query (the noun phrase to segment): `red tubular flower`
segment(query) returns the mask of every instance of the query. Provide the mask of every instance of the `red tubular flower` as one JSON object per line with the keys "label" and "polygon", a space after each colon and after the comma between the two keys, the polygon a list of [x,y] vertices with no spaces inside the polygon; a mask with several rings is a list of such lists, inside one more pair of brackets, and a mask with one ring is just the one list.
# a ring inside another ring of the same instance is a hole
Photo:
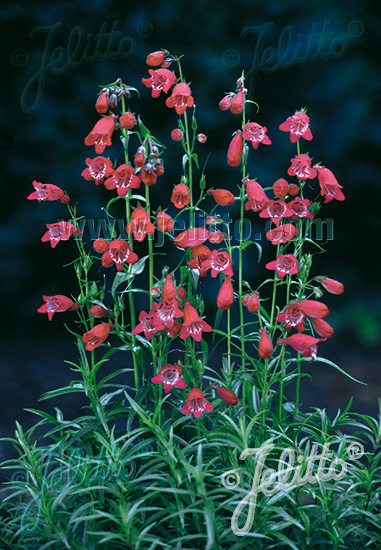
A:
{"label": "red tubular flower", "polygon": [[111,145],[111,137],[115,128],[115,123],[116,115],[113,114],[108,116],[101,118],[95,125],[84,141],[85,145],[90,146],[95,145],[95,150],[98,155],[101,155],[106,147]]}
{"label": "red tubular flower", "polygon": [[239,114],[243,111],[244,105],[244,88],[241,88],[234,96],[231,101],[230,105],[230,109],[233,114]]}
{"label": "red tubular flower", "polygon": [[134,115],[130,112],[126,112],[120,116],[119,121],[120,126],[125,129],[132,129],[136,124],[136,119]]}
{"label": "red tubular flower", "polygon": [[270,358],[273,352],[273,346],[271,341],[267,333],[266,329],[262,329],[261,328],[260,333],[261,334],[258,348],[258,352],[260,357],[265,359],[266,358]]}
{"label": "red tubular flower", "polygon": [[94,180],[96,185],[98,185],[103,182],[103,179],[113,175],[114,171],[115,171],[113,165],[109,159],[102,156],[98,156],[93,159],[87,158],[85,162],[88,167],[82,171],[81,176],[89,181]]}
{"label": "red tubular flower", "polygon": [[211,386],[218,392],[219,396],[223,401],[229,405],[235,405],[238,403],[238,399],[235,393],[231,391],[226,388],[215,385]]}
{"label": "red tubular flower", "polygon": [[92,329],[84,334],[82,338],[82,342],[86,344],[85,350],[92,351],[99,346],[108,338],[110,330],[114,325],[111,323],[103,323],[93,327]]}
{"label": "red tubular flower", "polygon": [[118,196],[125,196],[130,188],[136,189],[140,187],[141,183],[141,179],[137,176],[135,174],[134,168],[126,164],[121,164],[115,171],[112,176],[105,180],[104,185],[108,190],[112,190],[116,189]]}
{"label": "red tubular flower", "polygon": [[103,254],[104,252],[108,251],[109,247],[109,242],[102,238],[98,238],[100,239],[96,239],[93,244],[93,248],[98,252]]}
{"label": "red tubular flower", "polygon": [[196,269],[199,271],[200,277],[205,277],[210,269],[202,266],[203,262],[208,258],[209,258],[211,254],[211,250],[206,246],[202,244],[192,248],[192,260],[188,261],[187,264],[191,269]]}
{"label": "red tubular flower", "polygon": [[306,154],[299,154],[294,159],[290,159],[291,165],[288,170],[287,173],[292,176],[295,175],[300,181],[304,181],[307,179],[312,179],[316,177],[317,173],[315,169],[311,168],[311,158]]}
{"label": "red tubular flower", "polygon": [[248,311],[251,313],[256,313],[259,309],[260,305],[259,300],[259,296],[258,292],[254,291],[251,295],[246,295],[242,300],[243,305],[247,307]]}
{"label": "red tubular flower", "polygon": [[167,94],[171,87],[177,80],[176,76],[169,70],[164,68],[161,68],[156,70],[151,69],[148,71],[151,76],[148,78],[142,78],[142,83],[147,87],[152,89],[151,94],[153,98],[158,98],[162,90]]}
{"label": "red tubular flower", "polygon": [[285,323],[285,330],[287,331],[293,327],[300,331],[304,331],[305,323],[304,321],[305,315],[301,310],[298,303],[292,303],[285,308],[283,312],[282,312],[277,315],[277,321],[281,323]]}
{"label": "red tubular flower", "polygon": [[314,319],[312,322],[313,326],[315,330],[319,335],[320,336],[326,339],[331,337],[332,336],[334,331],[331,325],[325,321],[321,319]]}
{"label": "red tubular flower", "polygon": [[107,89],[103,89],[100,94],[96,102],[95,106],[96,110],[99,114],[103,114],[107,113],[109,104],[109,90]]}
{"label": "red tubular flower", "polygon": [[172,108],[174,107],[178,115],[182,115],[188,107],[192,107],[194,104],[194,99],[191,94],[191,90],[187,84],[182,82],[174,86],[171,97],[167,98],[165,103],[167,107]]}
{"label": "red tubular flower", "polygon": [[213,411],[213,407],[208,400],[204,397],[202,392],[197,388],[193,388],[189,393],[186,401],[181,411],[184,415],[193,413],[195,418],[199,418],[203,412],[209,412]]}
{"label": "red tubular flower", "polygon": [[299,111],[292,116],[287,118],[287,120],[280,125],[279,128],[282,131],[290,132],[290,141],[294,143],[299,140],[300,136],[307,140],[312,140],[313,138],[311,131],[309,127],[309,118],[305,112]]}
{"label": "red tubular flower", "polygon": [[165,327],[165,331],[167,336],[171,338],[175,338],[176,337],[180,334],[182,326],[181,327],[181,323],[174,319],[173,324],[171,327]]}
{"label": "red tubular flower", "polygon": [[89,314],[96,318],[100,318],[110,316],[111,314],[108,310],[100,306],[96,305],[95,305],[91,307],[89,311]]}
{"label": "red tubular flower", "polygon": [[273,191],[275,196],[279,198],[284,198],[288,193],[289,185],[288,183],[285,179],[281,178],[277,180],[276,180],[274,184],[273,185]]}
{"label": "red tubular flower", "polygon": [[204,243],[208,239],[210,235],[210,231],[204,228],[193,228],[183,232],[176,236],[173,242],[174,245],[180,248],[193,248]]}
{"label": "red tubular flower", "polygon": [[288,274],[292,275],[298,273],[298,261],[293,254],[283,255],[281,254],[277,256],[276,260],[267,263],[265,267],[270,270],[277,270],[277,278],[282,279]]}
{"label": "red tubular flower", "polygon": [[[108,249],[103,252],[102,261],[103,267],[110,267],[114,262],[118,271],[122,271],[124,263],[132,264],[137,263],[138,257],[131,249],[128,243],[121,239],[115,239],[108,244],[107,241],[105,241],[108,245]],[[105,244],[103,239],[99,239],[95,241],[94,246],[95,250],[100,251],[104,250]],[[101,249],[102,250],[97,250],[97,248]]]}
{"label": "red tubular flower", "polygon": [[229,166],[236,167],[241,163],[243,151],[243,147],[244,143],[242,137],[242,131],[237,131],[231,141],[229,145],[227,156],[227,162]]}
{"label": "red tubular flower", "polygon": [[218,244],[222,242],[226,237],[227,239],[227,234],[224,233],[220,231],[212,231],[208,239],[211,244]]}
{"label": "red tubular flower", "polygon": [[267,202],[263,210],[260,212],[259,217],[264,218],[270,218],[275,225],[279,225],[282,219],[283,218],[292,216],[292,212],[287,205],[281,198],[277,200],[271,200]]}
{"label": "red tubular flower", "polygon": [[299,189],[298,185],[294,184],[290,184],[288,190],[288,194],[291,196],[295,196],[299,193]]}
{"label": "red tubular flower", "polygon": [[309,335],[303,334],[294,334],[289,337],[278,341],[278,344],[283,345],[288,344],[292,346],[297,352],[301,353],[303,357],[312,357],[310,363],[316,358],[318,347],[318,343],[327,339],[325,338],[316,338]]}
{"label": "red tubular flower", "polygon": [[340,282],[336,280],[330,278],[319,276],[315,278],[323,285],[323,286],[329,293],[338,295],[343,293],[344,291],[344,285]]}
{"label": "red tubular flower", "polygon": [[190,204],[190,192],[188,186],[182,183],[175,186],[172,192],[171,199],[170,199],[176,208],[181,209]]}
{"label": "red tubular flower", "polygon": [[187,385],[181,377],[181,368],[179,364],[172,365],[168,363],[161,368],[159,373],[150,379],[153,384],[163,383],[165,393],[168,394],[174,386],[183,389],[187,387]]}
{"label": "red tubular flower", "polygon": [[231,105],[233,97],[231,94],[229,94],[225,96],[224,97],[219,103],[219,106],[220,110],[225,111],[229,109]]}
{"label": "red tubular flower", "polygon": [[149,186],[155,184],[157,179],[158,173],[156,169],[152,164],[153,163],[150,162],[146,163],[141,171],[141,177],[144,184]]}
{"label": "red tubular flower", "polygon": [[139,322],[137,326],[132,330],[132,334],[136,335],[144,331],[144,335],[147,340],[152,340],[152,335],[165,329],[164,325],[156,314],[154,310],[150,310],[148,313],[141,311],[139,315]]}
{"label": "red tubular flower", "polygon": [[245,205],[245,210],[251,210],[255,212],[261,211],[265,207],[269,200],[260,184],[256,181],[245,178],[243,182],[246,186],[246,190],[248,198],[248,201]]}
{"label": "red tubular flower", "polygon": [[212,189],[207,192],[212,195],[214,199],[217,203],[218,204],[222,206],[226,206],[234,204],[235,200],[233,193],[227,190],[223,189]]}
{"label": "red tubular flower", "polygon": [[183,310],[184,317],[181,331],[180,336],[181,339],[185,339],[192,335],[195,341],[200,342],[202,338],[202,332],[212,332],[212,327],[200,318],[198,314],[196,309],[187,301],[184,305],[184,312]]}
{"label": "red tubular flower", "polygon": [[162,211],[157,212],[156,220],[156,224],[159,230],[163,232],[164,233],[173,231],[174,227],[174,221],[171,216]]}
{"label": "red tubular flower", "polygon": [[177,292],[176,287],[173,281],[173,278],[171,274],[167,274],[165,280],[162,290],[162,295],[165,300],[170,301],[177,297]]}
{"label": "red tubular flower", "polygon": [[213,250],[209,258],[208,258],[202,262],[202,267],[207,269],[211,269],[211,275],[214,279],[219,273],[223,273],[231,278],[233,275],[233,271],[231,265],[231,258],[226,251],[221,251]]}
{"label": "red tubular flower", "polygon": [[219,291],[217,299],[217,308],[224,310],[228,310],[233,302],[234,296],[234,292],[231,281],[231,277],[225,277],[224,281]]}
{"label": "red tubular flower", "polygon": [[321,319],[329,315],[329,311],[328,307],[324,304],[318,301],[312,300],[303,300],[298,303],[298,307],[304,314],[312,319]]}
{"label": "red tubular flower", "polygon": [[73,235],[81,235],[81,231],[71,223],[63,221],[51,224],[46,224],[48,231],[42,236],[41,241],[44,242],[50,241],[52,248],[55,248],[59,241],[63,240],[64,241],[69,239]]}
{"label": "red tubular flower", "polygon": [[260,143],[267,144],[271,144],[272,142],[266,134],[267,128],[260,125],[256,123],[247,123],[244,128],[243,139],[251,142],[254,149],[257,149]]}
{"label": "red tubular flower", "polygon": [[323,168],[318,165],[313,166],[317,171],[319,184],[321,188],[321,195],[325,197],[324,203],[328,203],[335,199],[339,201],[344,201],[345,197],[341,189],[343,188],[337,181],[335,177],[331,171],[327,168]]}
{"label": "red tubular flower", "polygon": [[38,202],[47,201],[52,201],[59,200],[64,203],[70,202],[69,196],[64,193],[59,187],[52,184],[44,184],[35,180],[31,183],[35,189],[35,191],[28,195],[27,198],[29,200],[37,200]]}
{"label": "red tubular flower", "polygon": [[155,230],[154,225],[150,222],[148,214],[144,208],[139,206],[131,213],[131,219],[126,228],[126,233],[130,234],[132,233],[134,237],[138,242],[142,242],[145,238],[147,234],[153,234]]}
{"label": "red tubular flower", "polygon": [[156,51],[151,53],[147,56],[146,61],[147,65],[154,67],[157,66],[161,65],[165,57],[168,53],[168,51],[166,50],[159,50],[161,51]]}
{"label": "red tubular flower", "polygon": [[76,310],[80,307],[76,304],[69,298],[63,295],[47,296],[43,295],[43,299],[45,303],[36,310],[40,313],[47,313],[49,321],[51,321],[53,317],[54,313],[67,311],[69,309]]}
{"label": "red tubular flower", "polygon": [[183,136],[183,134],[182,130],[178,129],[173,129],[171,133],[171,138],[172,140],[177,142],[182,140]]}
{"label": "red tubular flower", "polygon": [[136,167],[143,167],[145,164],[145,148],[144,146],[140,146],[137,150],[135,155],[134,158],[134,163]]}
{"label": "red tubular flower", "polygon": [[183,313],[178,307],[180,303],[177,299],[167,300],[163,298],[160,303],[154,302],[153,305],[153,309],[156,313],[157,317],[164,323],[167,328],[172,328],[174,323],[174,319],[177,318],[183,317]]}
{"label": "red tubular flower", "polygon": [[293,224],[286,223],[286,224],[280,226],[276,228],[269,230],[266,234],[266,238],[271,241],[272,245],[282,244],[286,243],[290,241],[298,234],[298,231]]}
{"label": "red tubular flower", "polygon": [[296,198],[288,203],[288,207],[292,213],[292,217],[297,218],[313,219],[313,214],[308,210],[310,203],[309,199],[301,199],[300,197],[296,197]]}

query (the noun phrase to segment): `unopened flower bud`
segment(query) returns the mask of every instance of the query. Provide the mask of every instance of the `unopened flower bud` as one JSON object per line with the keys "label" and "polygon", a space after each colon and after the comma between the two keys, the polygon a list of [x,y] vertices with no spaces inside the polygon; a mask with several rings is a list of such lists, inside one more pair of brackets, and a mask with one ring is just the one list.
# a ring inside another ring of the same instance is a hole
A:
{"label": "unopened flower bud", "polygon": [[197,135],[197,140],[201,143],[205,143],[207,140],[207,136],[204,134],[201,133]]}
{"label": "unopened flower bud", "polygon": [[109,104],[111,108],[115,108],[117,106],[118,98],[116,94],[114,93],[112,93],[109,99]]}
{"label": "unopened flower bud", "polygon": [[181,141],[181,140],[183,137],[183,132],[179,129],[173,129],[171,133],[171,137],[173,141]]}
{"label": "unopened flower bud", "polygon": [[150,293],[151,297],[155,298],[159,298],[161,295],[160,289],[156,286],[154,286],[150,289]]}

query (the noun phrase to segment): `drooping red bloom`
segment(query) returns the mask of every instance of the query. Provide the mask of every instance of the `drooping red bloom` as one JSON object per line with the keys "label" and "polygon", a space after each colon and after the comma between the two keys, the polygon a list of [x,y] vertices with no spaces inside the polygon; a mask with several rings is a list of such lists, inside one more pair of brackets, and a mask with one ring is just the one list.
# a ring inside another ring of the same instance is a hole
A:
{"label": "drooping red bloom", "polygon": [[227,162],[229,166],[236,167],[240,165],[242,159],[243,149],[244,143],[242,137],[242,131],[237,131],[231,141],[229,145],[227,156]]}
{"label": "drooping red bloom", "polygon": [[209,239],[208,239],[211,244],[218,244],[222,242],[226,237],[227,239],[227,234],[224,233],[220,231],[212,231],[210,234]]}
{"label": "drooping red bloom", "polygon": [[326,277],[319,276],[315,278],[323,285],[323,286],[329,293],[338,295],[343,293],[344,291],[344,285],[340,282],[336,280]]}
{"label": "drooping red bloom", "polygon": [[244,95],[245,89],[241,88],[234,96],[231,101],[230,105],[230,109],[233,114],[239,114],[243,111],[244,105]]}
{"label": "drooping red bloom", "polygon": [[112,190],[116,189],[118,196],[125,196],[128,192],[130,188],[135,189],[139,188],[141,184],[141,178],[135,175],[134,168],[126,164],[122,164],[115,170],[112,176],[105,180],[104,185],[108,190]]}
{"label": "drooping red bloom", "polygon": [[288,170],[287,173],[292,176],[295,175],[300,181],[304,181],[307,179],[312,179],[316,177],[317,173],[315,169],[311,168],[311,158],[306,154],[299,154],[294,159],[290,159],[291,165]]}
{"label": "drooping red bloom", "polygon": [[171,328],[173,327],[174,319],[177,318],[183,317],[183,312],[179,308],[180,303],[177,299],[167,300],[163,298],[160,303],[154,302],[153,305],[153,309],[156,313],[157,317],[164,323],[166,327]]}
{"label": "drooping red bloom", "polygon": [[288,203],[288,207],[292,213],[292,217],[297,218],[313,219],[314,216],[311,211],[308,210],[310,203],[309,199],[301,199],[300,197],[296,197],[296,198]]}
{"label": "drooping red bloom", "polygon": [[171,338],[175,338],[176,337],[180,334],[181,330],[182,327],[180,322],[174,319],[173,324],[171,327],[166,326],[165,329],[166,335]]}
{"label": "drooping red bloom", "polygon": [[182,183],[175,186],[172,192],[171,199],[170,199],[176,208],[181,209],[190,204],[190,192],[188,186]]}
{"label": "drooping red bloom", "polygon": [[248,311],[251,313],[256,313],[259,309],[260,305],[259,300],[259,295],[257,291],[254,291],[252,294],[244,296],[242,300],[243,305],[247,307]]}
{"label": "drooping red bloom", "polygon": [[271,144],[272,142],[266,134],[267,128],[260,125],[254,122],[252,123],[247,123],[244,128],[243,139],[251,142],[254,149],[257,149],[260,143],[267,144]]}
{"label": "drooping red bloom", "polygon": [[260,212],[259,217],[264,218],[270,218],[275,225],[279,225],[282,219],[283,218],[292,216],[292,211],[288,207],[286,203],[281,199],[276,200],[269,200],[266,204],[263,210]]}
{"label": "drooping red bloom", "polygon": [[126,233],[130,234],[132,233],[134,237],[138,242],[142,242],[145,238],[147,234],[153,234],[155,230],[154,224],[150,222],[149,215],[143,207],[139,206],[131,213],[131,219],[126,228]]}
{"label": "drooping red bloom", "polygon": [[101,306],[97,305],[95,305],[91,307],[89,311],[89,314],[96,318],[100,318],[110,316],[111,314],[109,311]]}
{"label": "drooping red bloom", "polygon": [[260,357],[266,359],[266,358],[270,358],[273,352],[273,346],[271,341],[267,333],[266,329],[262,328],[260,331],[260,335],[261,334],[258,348],[258,352]]}
{"label": "drooping red bloom", "polygon": [[157,214],[156,220],[156,224],[159,230],[163,232],[164,233],[173,231],[174,227],[174,222],[173,218],[164,212],[160,210]]}
{"label": "drooping red bloom", "polygon": [[316,358],[319,343],[326,340],[326,338],[316,338],[309,335],[303,334],[294,334],[286,338],[278,341],[278,344],[282,345],[287,344],[291,345],[297,352],[301,353],[303,357],[311,357],[311,362]]}
{"label": "drooping red bloom", "polygon": [[136,167],[143,167],[145,164],[146,157],[145,156],[145,148],[143,144],[142,146],[138,147],[134,157],[134,163]]}
{"label": "drooping red bloom", "polygon": [[233,276],[233,272],[231,264],[232,261],[230,255],[225,251],[221,251],[213,250],[211,254],[207,259],[202,262],[202,267],[207,269],[211,269],[211,275],[214,279],[219,273],[223,273],[231,278]]}
{"label": "drooping red bloom", "polygon": [[171,138],[172,140],[177,142],[182,140],[183,136],[183,134],[182,130],[178,129],[173,129],[171,133]]}
{"label": "drooping red bloom", "polygon": [[222,222],[220,215],[210,215],[205,218],[205,223],[208,225],[212,225],[214,226]]}
{"label": "drooping red bloom", "polygon": [[279,254],[276,259],[266,264],[266,268],[270,270],[276,270],[278,279],[282,279],[288,274],[292,275],[298,273],[298,261],[293,254],[286,254],[288,255]]}
{"label": "drooping red bloom", "polygon": [[41,241],[44,242],[50,241],[52,248],[55,248],[58,242],[68,240],[71,236],[75,236],[83,234],[77,227],[70,223],[65,221],[55,223],[51,224],[46,224],[48,231],[42,236]]}
{"label": "drooping red bloom", "polygon": [[131,333],[135,335],[144,332],[144,335],[147,340],[151,340],[153,334],[159,332],[165,328],[162,322],[156,314],[153,309],[147,313],[142,310],[139,315],[139,322],[136,326]]}
{"label": "drooping red bloom", "polygon": [[96,111],[100,114],[106,114],[108,110],[109,102],[109,91],[107,88],[102,90],[97,100],[95,105]]}
{"label": "drooping red bloom", "polygon": [[156,169],[151,162],[147,162],[144,166],[140,172],[142,180],[144,184],[149,186],[155,184],[157,180],[158,173]]}
{"label": "drooping red bloom", "polygon": [[233,193],[227,190],[223,189],[212,189],[207,192],[212,195],[214,199],[217,203],[218,204],[222,206],[226,206],[234,204],[235,200]]}
{"label": "drooping red bloom", "polygon": [[273,191],[275,196],[279,198],[284,198],[288,193],[289,185],[288,183],[285,179],[281,178],[277,180],[276,180],[274,184],[273,185]]}
{"label": "drooping red bloom", "polygon": [[156,70],[150,69],[148,71],[151,76],[148,78],[142,78],[142,83],[147,87],[152,89],[151,94],[153,98],[158,98],[162,90],[167,94],[171,87],[177,80],[176,76],[169,70],[164,68],[161,68]]}
{"label": "drooping red bloom", "polygon": [[132,129],[136,124],[136,119],[134,115],[130,112],[126,112],[120,116],[119,121],[120,126],[125,129]]}
{"label": "drooping red bloom", "polygon": [[287,331],[293,327],[300,331],[304,331],[305,324],[304,319],[305,319],[305,315],[301,310],[298,303],[291,303],[285,308],[283,312],[282,312],[277,315],[277,321],[281,323],[285,323],[285,330]]}
{"label": "drooping red bloom", "polygon": [[225,277],[224,281],[219,291],[217,299],[217,308],[224,310],[228,310],[232,304],[234,299],[234,292],[231,280],[231,277]]}
{"label": "drooping red bloom", "polygon": [[204,397],[202,392],[197,388],[195,388],[190,391],[183,407],[181,411],[183,415],[189,414],[193,414],[195,418],[199,418],[203,412],[213,412],[213,407],[208,400]]}
{"label": "drooping red bloom", "polygon": [[207,274],[210,268],[205,268],[203,265],[204,260],[210,257],[212,251],[206,246],[202,244],[192,248],[192,260],[188,261],[187,264],[191,269],[198,269],[199,273],[201,277],[205,277]]}
{"label": "drooping red bloom", "polygon": [[87,158],[85,162],[88,167],[82,171],[81,176],[89,181],[94,180],[96,185],[98,185],[103,182],[104,178],[110,177],[115,171],[112,163],[109,159],[102,156],[98,156],[93,159]]}
{"label": "drooping red bloom", "polygon": [[116,115],[112,114],[107,116],[100,119],[95,125],[84,141],[85,145],[90,146],[95,145],[95,150],[98,155],[102,154],[106,147],[111,145],[111,137],[115,128],[115,123]]}
{"label": "drooping red bloom", "polygon": [[225,95],[223,99],[219,102],[219,106],[220,110],[225,111],[229,109],[230,108],[233,97],[231,94],[227,94],[229,95]]}
{"label": "drooping red bloom", "polygon": [[337,181],[335,177],[331,171],[327,168],[323,168],[318,165],[313,166],[317,171],[318,175],[318,179],[321,190],[321,195],[325,197],[324,203],[328,203],[335,199],[339,201],[344,201],[345,197],[341,189],[343,188]]}
{"label": "drooping red bloom", "polygon": [[165,281],[162,290],[162,295],[165,300],[170,301],[177,297],[177,292],[176,287],[173,281],[173,278],[171,274],[167,274],[165,278]]}
{"label": "drooping red bloom", "polygon": [[202,332],[212,332],[212,327],[200,318],[198,314],[196,309],[187,301],[184,305],[184,312],[183,310],[184,317],[181,331],[180,336],[181,339],[185,339],[192,335],[195,341],[200,342],[202,338]]}
{"label": "drooping red bloom", "polygon": [[44,184],[35,180],[31,183],[35,189],[35,191],[28,195],[27,198],[29,200],[37,200],[38,202],[47,201],[52,201],[59,200],[64,203],[70,202],[69,196],[64,193],[59,187],[52,184]]}
{"label": "drooping red bloom", "polygon": [[314,300],[303,300],[298,303],[298,307],[304,314],[312,319],[321,319],[329,315],[329,310],[327,306],[321,302]]}
{"label": "drooping red bloom", "polygon": [[193,248],[204,243],[208,239],[210,235],[210,231],[204,228],[198,227],[200,228],[193,228],[185,231],[176,236],[173,242],[174,245],[180,248]]}
{"label": "drooping red bloom", "polygon": [[172,108],[174,107],[178,115],[182,115],[188,107],[192,107],[194,104],[194,100],[189,87],[186,83],[182,82],[174,86],[171,97],[167,98],[165,103],[167,107]]}
{"label": "drooping red bloom", "polygon": [[84,334],[82,338],[82,342],[86,344],[85,349],[88,351],[92,351],[103,343],[108,338],[110,330],[114,325],[111,323],[103,323],[93,327],[92,329]]}
{"label": "drooping red bloom", "polygon": [[151,377],[151,382],[155,384],[159,383],[163,383],[165,393],[168,394],[174,386],[183,389],[187,387],[187,385],[181,377],[181,368],[179,364],[172,365],[168,363],[161,368],[159,373],[152,378]]}
{"label": "drooping red bloom", "polygon": [[295,184],[290,184],[288,190],[288,194],[291,196],[296,196],[299,192],[299,186]]}
{"label": "drooping red bloom", "polygon": [[115,239],[109,243],[103,239],[97,239],[94,243],[94,249],[99,252],[103,252],[102,259],[102,263],[103,267],[110,267],[114,263],[118,271],[123,271],[123,263],[133,264],[138,261],[138,257],[131,249],[128,243],[121,239]]}
{"label": "drooping red bloom", "polygon": [[296,228],[293,224],[286,223],[286,224],[280,226],[276,228],[269,230],[266,234],[266,238],[271,241],[272,245],[282,244],[286,243],[290,241],[298,234],[298,230]]}
{"label": "drooping red bloom", "polygon": [[320,336],[324,338],[330,338],[333,334],[334,331],[331,325],[325,321],[321,319],[315,319],[311,321],[315,330],[319,335]]}
{"label": "drooping red bloom", "polygon": [[238,401],[238,399],[235,393],[231,391],[226,388],[215,385],[211,386],[218,392],[219,396],[223,401],[229,405],[236,405]]}
{"label": "drooping red bloom", "polygon": [[282,131],[290,132],[290,141],[294,143],[299,140],[300,136],[307,140],[312,140],[313,138],[311,131],[309,127],[309,118],[305,112],[299,111],[292,116],[287,118],[287,120],[280,125],[279,128]]}
{"label": "drooping red bloom", "polygon": [[165,57],[168,53],[168,51],[166,50],[159,50],[161,51],[156,51],[151,53],[147,56],[146,61],[147,65],[154,67],[157,66],[161,65]]}
{"label": "drooping red bloom", "polygon": [[242,181],[246,185],[246,189],[248,200],[245,205],[245,210],[251,210],[255,212],[259,212],[265,207],[269,200],[265,192],[259,183],[254,180],[250,180],[246,178]]}
{"label": "drooping red bloom", "polygon": [[69,309],[76,310],[80,307],[76,304],[69,298],[63,295],[59,295],[47,296],[43,295],[43,299],[45,303],[36,310],[40,313],[47,313],[49,321],[51,321],[53,317],[54,313],[67,311]]}

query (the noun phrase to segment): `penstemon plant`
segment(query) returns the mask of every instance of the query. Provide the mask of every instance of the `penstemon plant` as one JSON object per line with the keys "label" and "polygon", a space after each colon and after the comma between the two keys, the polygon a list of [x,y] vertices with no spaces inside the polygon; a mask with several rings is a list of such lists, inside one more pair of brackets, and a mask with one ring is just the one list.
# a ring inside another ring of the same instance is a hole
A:
{"label": "penstemon plant", "polygon": [[[36,181],[29,200],[62,202],[69,220],[49,223],[41,241],[62,247],[60,241],[73,240],[78,252],[72,263],[79,286],[70,297],[64,295],[44,296],[38,311],[54,322],[58,313],[76,317],[68,327],[79,351],[78,363],[69,363],[76,376],[69,386],[49,391],[42,400],[79,392],[87,398],[88,414],[67,421],[57,407],[55,416],[37,409],[27,409],[40,419],[26,434],[18,423],[13,441],[20,456],[2,464],[5,469],[16,471],[4,488],[1,548],[24,549],[66,548],[75,549],[245,549],[249,547],[305,549],[375,548],[380,535],[379,504],[381,419],[350,412],[350,404],[331,421],[324,410],[303,411],[299,391],[309,363],[325,362],[349,377],[337,364],[316,354],[334,330],[326,320],[330,310],[321,300],[325,292],[342,295],[343,284],[325,275],[312,273],[313,255],[324,250],[313,234],[319,211],[327,202],[345,200],[342,188],[329,168],[313,161],[302,145],[313,140],[309,117],[303,108],[280,124],[291,161],[286,174],[267,187],[258,182],[252,167],[262,147],[272,145],[266,127],[256,122],[259,107],[248,98],[243,73],[218,106],[237,122],[227,150],[227,164],[234,168],[236,185],[231,190],[209,185],[208,154],[203,166],[199,159],[208,137],[198,131],[194,96],[183,74],[181,58],[163,50],[148,54],[149,76],[141,81],[155,99],[166,93],[165,105],[176,122],[166,145],[153,136],[146,121],[128,109],[127,101],[136,90],[118,80],[102,88],[95,106],[100,117],[83,141],[92,150],[81,175],[90,185],[103,186],[110,192],[104,222],[86,236],[86,221],[63,189]],[[258,285],[252,274],[252,256],[261,261],[262,245],[247,236],[246,226],[263,219],[266,246],[274,258],[264,265],[265,279]],[[179,157],[180,175],[177,185],[165,181],[164,159]],[[170,187],[170,204],[156,204],[150,186]],[[119,133],[122,156],[114,161],[105,155]],[[233,231],[229,208],[237,214]],[[105,372],[107,361],[118,366]],[[43,429],[44,439],[34,434]]]}

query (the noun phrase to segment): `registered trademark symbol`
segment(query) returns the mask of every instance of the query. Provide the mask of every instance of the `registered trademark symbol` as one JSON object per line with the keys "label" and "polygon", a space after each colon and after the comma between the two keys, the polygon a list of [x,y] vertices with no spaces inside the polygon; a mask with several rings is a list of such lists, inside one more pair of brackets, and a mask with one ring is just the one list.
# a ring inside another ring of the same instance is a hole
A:
{"label": "registered trademark symbol", "polygon": [[354,21],[350,22],[347,28],[348,33],[351,37],[355,38],[359,37],[363,34],[364,30],[364,26],[362,22],[358,20],[352,20]]}

